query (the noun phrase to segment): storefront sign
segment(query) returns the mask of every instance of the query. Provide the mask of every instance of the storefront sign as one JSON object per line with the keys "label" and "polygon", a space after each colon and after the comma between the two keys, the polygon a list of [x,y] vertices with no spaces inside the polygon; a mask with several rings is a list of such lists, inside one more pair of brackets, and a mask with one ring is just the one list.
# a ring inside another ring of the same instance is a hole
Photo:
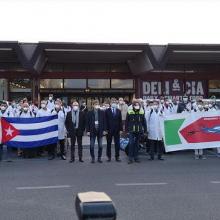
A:
{"label": "storefront sign", "polygon": [[184,84],[183,80],[175,79],[172,80],[160,81],[143,81],[143,97],[144,99],[151,98],[157,98],[160,96],[170,97],[175,97],[178,99],[182,99],[182,96],[185,94],[191,98],[200,97],[205,97],[206,85],[204,81],[187,80]]}

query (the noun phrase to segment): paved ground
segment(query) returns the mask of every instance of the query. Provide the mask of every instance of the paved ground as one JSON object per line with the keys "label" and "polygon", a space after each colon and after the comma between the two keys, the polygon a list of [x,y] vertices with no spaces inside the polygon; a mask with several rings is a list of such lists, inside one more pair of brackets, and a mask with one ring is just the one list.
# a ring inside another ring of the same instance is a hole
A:
{"label": "paved ground", "polygon": [[5,162],[1,162],[0,167],[0,220],[64,220],[77,219],[75,214],[74,205],[74,198],[77,192],[90,191],[103,191],[109,194],[113,200],[117,208],[118,214],[118,219],[123,220],[214,220],[220,220],[220,214],[219,210],[220,204],[220,159],[210,155],[207,160],[195,161],[192,156],[192,153],[181,153],[170,155],[166,155],[166,161],[148,161],[145,155],[141,156],[142,162],[139,164],[127,165],[125,156],[122,157],[123,161],[121,164],[115,162],[99,164],[90,164],[89,160],[88,149],[85,149],[85,163],[81,164],[77,162],[73,164],[57,159],[53,161],[49,161],[45,158],[39,159],[18,159],[11,163]]}

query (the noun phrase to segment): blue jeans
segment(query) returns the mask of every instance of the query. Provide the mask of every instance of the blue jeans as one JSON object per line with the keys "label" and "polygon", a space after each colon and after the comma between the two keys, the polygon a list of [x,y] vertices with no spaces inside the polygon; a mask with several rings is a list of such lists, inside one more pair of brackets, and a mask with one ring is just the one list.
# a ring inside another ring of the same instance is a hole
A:
{"label": "blue jeans", "polygon": [[137,160],[138,158],[139,142],[139,140],[141,135],[139,134],[141,133],[129,133],[129,160],[134,160],[132,159]]}
{"label": "blue jeans", "polygon": [[98,159],[101,159],[102,155],[102,147],[103,149],[102,144],[103,137],[98,135],[98,132],[97,132],[93,134],[91,134],[90,139],[90,154],[93,159],[95,158],[95,155],[94,150],[96,138],[97,138],[98,144]]}

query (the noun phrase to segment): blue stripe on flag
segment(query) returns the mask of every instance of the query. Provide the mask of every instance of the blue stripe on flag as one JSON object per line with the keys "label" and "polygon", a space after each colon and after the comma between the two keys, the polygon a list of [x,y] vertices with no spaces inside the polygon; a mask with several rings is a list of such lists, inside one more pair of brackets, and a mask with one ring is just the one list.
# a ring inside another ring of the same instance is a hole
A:
{"label": "blue stripe on flag", "polygon": [[43,134],[55,131],[59,130],[58,129],[58,125],[54,125],[49,127],[39,129],[31,130],[19,130],[19,135],[21,136],[36,135]]}
{"label": "blue stripe on flag", "polygon": [[17,117],[13,118],[4,118],[7,122],[11,123],[22,124],[29,124],[38,123],[50,121],[56,119],[58,119],[58,115],[55,115],[51,116],[40,117],[32,118],[15,118]]}
{"label": "blue stripe on flag", "polygon": [[39,141],[28,142],[24,142],[10,141],[5,144],[10,147],[20,148],[24,149],[25,148],[34,148],[38,147],[45,146],[59,142],[58,141],[58,137],[55,137],[51,138]]}

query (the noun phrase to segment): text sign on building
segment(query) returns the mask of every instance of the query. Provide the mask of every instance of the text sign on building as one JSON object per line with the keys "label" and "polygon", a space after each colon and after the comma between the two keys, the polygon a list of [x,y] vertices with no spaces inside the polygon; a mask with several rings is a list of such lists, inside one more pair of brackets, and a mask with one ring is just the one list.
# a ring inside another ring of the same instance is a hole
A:
{"label": "text sign on building", "polygon": [[143,98],[157,98],[160,96],[173,96],[180,97],[184,95],[185,94],[192,97],[205,96],[205,87],[206,85],[204,81],[187,80],[185,83],[181,80],[177,79],[172,79],[174,80],[158,81],[143,81]]}

